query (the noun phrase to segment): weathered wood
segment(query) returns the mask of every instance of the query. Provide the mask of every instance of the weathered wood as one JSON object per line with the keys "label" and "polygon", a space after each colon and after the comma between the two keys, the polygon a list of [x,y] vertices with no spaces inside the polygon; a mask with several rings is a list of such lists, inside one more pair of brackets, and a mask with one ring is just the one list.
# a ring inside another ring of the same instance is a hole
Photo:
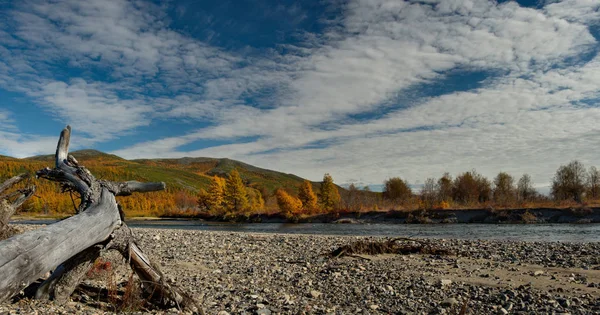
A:
{"label": "weathered wood", "polygon": [[59,303],[66,303],[78,284],[82,282],[87,272],[92,267],[94,262],[100,255],[102,250],[102,246],[93,246],[79,253],[60,265],[52,272],[50,277],[43,282],[36,290],[35,298],[41,300],[53,300]]}
{"label": "weathered wood", "polygon": [[107,187],[111,192],[117,196],[128,196],[135,192],[149,192],[165,190],[167,185],[163,182],[156,182],[144,183],[136,181],[118,182],[109,181],[105,181],[101,180],[100,182],[102,186]]}
{"label": "weathered wood", "polygon": [[[32,196],[35,191],[35,186],[32,186],[25,189],[21,189],[10,193],[4,193],[0,198],[0,241],[8,238],[16,233],[8,224],[11,217],[22,204]],[[25,179],[29,178],[29,174],[24,173],[13,177],[0,184],[0,194]],[[16,197],[12,202],[7,199]]]}
{"label": "weathered wood", "polygon": [[99,201],[84,212],[54,224],[29,232],[14,236],[7,240],[0,242],[0,301],[9,298],[43,275],[50,270],[54,270],[61,263],[89,247],[106,240],[115,228],[119,226],[121,222],[114,195],[104,188]]}
{"label": "weathered wood", "polygon": [[144,291],[162,304],[171,307],[176,307],[195,312],[201,312],[201,307],[195,300],[175,286],[168,283],[157,265],[150,260],[137,245],[133,233],[126,224],[123,224],[119,230],[115,231],[112,247],[118,250],[128,260],[131,267],[141,280]]}
{"label": "weathered wood", "polygon": [[185,293],[166,282],[158,267],[152,264],[135,242],[132,231],[121,221],[122,215],[114,196],[126,196],[136,192],[144,192],[165,190],[165,183],[115,182],[98,180],[73,157],[68,154],[71,130],[68,125],[61,133],[55,156],[55,169],[46,168],[37,172],[37,176],[62,183],[64,190],[75,190],[80,194],[81,200],[77,215],[49,226],[19,235],[0,243],[0,302],[10,297],[50,270],[54,270],[50,278],[42,283],[36,293],[36,297],[43,299],[52,299],[62,302],[66,301],[80,282],[95,259],[105,250],[116,249],[129,261],[130,265],[142,281],[144,289],[149,293],[155,302],[201,313],[199,305]]}

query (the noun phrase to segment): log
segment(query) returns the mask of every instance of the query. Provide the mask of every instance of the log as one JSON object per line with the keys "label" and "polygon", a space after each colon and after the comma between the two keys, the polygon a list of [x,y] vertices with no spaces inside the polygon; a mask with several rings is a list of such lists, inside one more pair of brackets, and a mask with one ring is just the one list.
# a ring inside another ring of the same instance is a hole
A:
{"label": "log", "polygon": [[117,249],[129,262],[131,267],[142,281],[143,287],[153,302],[162,306],[175,307],[201,313],[201,309],[197,302],[173,285],[169,285],[156,265],[152,264],[135,242],[132,231],[122,222],[123,214],[115,200],[115,196],[126,196],[136,192],[144,192],[165,190],[165,183],[142,183],[135,181],[117,182],[98,180],[73,157],[68,154],[71,130],[69,125],[61,133],[55,155],[55,169],[46,168],[37,172],[36,176],[61,183],[63,190],[77,191],[80,195],[81,201],[76,215],[57,223],[16,236],[0,243],[0,302],[14,295],[48,271],[54,270],[50,277],[41,284],[36,293],[36,297],[42,299],[53,299],[64,303],[82,280],[85,274],[95,259],[104,252],[111,249]]}
{"label": "log", "polygon": [[[24,202],[30,198],[35,193],[35,186],[31,186],[25,189],[21,189],[10,193],[5,193],[6,190],[27,178],[29,178],[29,174],[24,173],[13,177],[0,184],[0,240],[6,239],[15,234],[15,231],[8,225],[10,218]],[[14,197],[17,196],[13,201],[8,200]]]}
{"label": "log", "polygon": [[121,225],[121,221],[114,195],[107,190],[103,189],[99,201],[84,212],[59,222],[36,230],[21,234],[0,242],[0,301],[4,301],[16,294],[50,270],[54,270],[63,262],[90,247],[105,240],[110,236],[114,229]]}

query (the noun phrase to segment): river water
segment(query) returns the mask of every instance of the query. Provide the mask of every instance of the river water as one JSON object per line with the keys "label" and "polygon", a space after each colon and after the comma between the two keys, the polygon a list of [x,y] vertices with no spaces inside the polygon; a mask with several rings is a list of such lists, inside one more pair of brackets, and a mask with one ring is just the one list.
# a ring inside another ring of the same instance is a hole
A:
{"label": "river water", "polygon": [[[579,242],[600,242],[600,224],[433,224],[429,225],[411,224],[343,224],[307,223],[297,224],[269,223],[231,223],[209,222],[194,220],[176,220],[165,219],[161,220],[127,220],[128,225],[132,227],[167,229],[178,229],[212,231],[225,231],[255,233],[315,234],[320,235],[388,236],[396,236],[428,238],[492,239],[505,240]],[[57,221],[43,220],[20,221],[14,223],[39,224],[49,224]]]}

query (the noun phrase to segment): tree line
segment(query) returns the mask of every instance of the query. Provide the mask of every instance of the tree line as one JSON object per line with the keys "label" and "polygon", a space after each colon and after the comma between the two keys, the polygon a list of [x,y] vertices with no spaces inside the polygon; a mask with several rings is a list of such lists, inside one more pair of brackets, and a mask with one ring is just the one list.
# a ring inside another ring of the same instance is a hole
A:
{"label": "tree line", "polygon": [[600,196],[600,172],[594,165],[587,170],[582,163],[575,160],[558,168],[551,182],[550,192],[549,196],[542,195],[534,188],[531,176],[525,173],[518,179],[505,172],[500,172],[491,180],[474,170],[461,173],[454,178],[448,173],[443,174],[439,179],[427,178],[418,193],[413,192],[408,182],[398,177],[391,178],[385,181],[382,196],[383,201],[388,203],[388,207],[398,205],[410,208],[443,209],[454,207],[470,207],[493,206],[509,208],[553,202],[572,202],[579,203],[597,200]]}

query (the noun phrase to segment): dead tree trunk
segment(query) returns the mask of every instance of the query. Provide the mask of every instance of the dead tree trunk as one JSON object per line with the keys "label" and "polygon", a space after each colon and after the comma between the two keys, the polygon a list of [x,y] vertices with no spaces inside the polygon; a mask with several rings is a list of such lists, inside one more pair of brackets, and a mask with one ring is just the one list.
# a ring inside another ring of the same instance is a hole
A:
{"label": "dead tree trunk", "polygon": [[0,184],[0,240],[7,239],[15,233],[12,228],[8,225],[10,218],[23,203],[32,196],[35,191],[35,185],[24,189],[19,189],[10,193],[7,190],[25,179],[29,178],[29,175],[24,173],[6,180],[4,183]]}
{"label": "dead tree trunk", "polygon": [[55,169],[46,168],[37,172],[37,176],[62,183],[64,189],[77,191],[82,198],[77,214],[67,219],[51,225],[13,237],[0,243],[0,302],[12,296],[50,270],[54,270],[51,276],[38,289],[36,297],[64,301],[68,298],[83,278],[91,263],[105,250],[116,249],[128,260],[132,268],[140,278],[146,292],[153,293],[153,301],[164,305],[173,306],[194,311],[200,311],[199,304],[175,287],[167,284],[160,272],[143,253],[135,243],[132,232],[122,221],[123,214],[116,203],[115,196],[128,195],[134,192],[145,192],[165,189],[165,183],[141,183],[133,181],[120,183],[98,180],[86,169],[78,164],[77,160],[68,154],[71,129],[68,125],[61,133],[55,156]]}

